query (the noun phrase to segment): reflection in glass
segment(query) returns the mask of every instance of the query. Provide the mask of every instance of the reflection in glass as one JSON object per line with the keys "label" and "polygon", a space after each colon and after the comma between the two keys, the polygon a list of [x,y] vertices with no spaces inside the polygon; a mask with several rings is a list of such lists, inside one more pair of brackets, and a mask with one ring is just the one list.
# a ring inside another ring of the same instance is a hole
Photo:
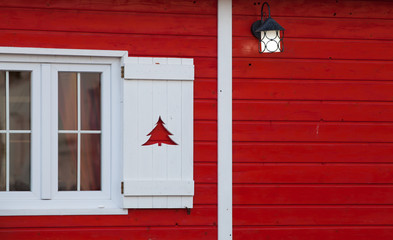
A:
{"label": "reflection in glass", "polygon": [[59,72],[58,75],[58,110],[58,126],[59,130],[77,130],[77,73],[67,72]]}
{"label": "reflection in glass", "polygon": [[101,190],[101,153],[100,134],[82,134],[81,137],[81,190]]}
{"label": "reflection in glass", "polygon": [[10,130],[30,130],[30,94],[31,90],[30,81],[31,72],[13,72],[9,71],[9,112]]}
{"label": "reflection in glass", "polygon": [[30,191],[30,134],[21,134],[10,134],[10,164],[9,171],[10,191]]}
{"label": "reflection in glass", "polygon": [[6,191],[6,134],[0,134],[0,191]]}
{"label": "reflection in glass", "polygon": [[0,130],[5,130],[6,128],[6,76],[6,72],[4,71],[0,71]]}
{"label": "reflection in glass", "polygon": [[101,126],[101,114],[100,110],[101,106],[101,100],[100,77],[100,73],[80,73],[81,93],[81,130],[100,130]]}
{"label": "reflection in glass", "polygon": [[58,139],[58,191],[66,191],[77,190],[77,134],[59,134]]}

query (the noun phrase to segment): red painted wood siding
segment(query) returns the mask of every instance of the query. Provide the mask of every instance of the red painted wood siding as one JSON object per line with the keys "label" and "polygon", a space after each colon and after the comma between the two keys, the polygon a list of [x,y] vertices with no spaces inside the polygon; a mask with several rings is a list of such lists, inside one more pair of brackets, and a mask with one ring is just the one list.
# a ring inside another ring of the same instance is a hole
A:
{"label": "red painted wood siding", "polygon": [[196,76],[195,85],[195,143],[194,147],[195,187],[194,207],[189,216],[186,210],[130,210],[128,216],[44,216],[0,217],[0,239],[124,239],[216,239],[217,235],[217,150],[216,123],[217,117],[216,74],[217,49],[216,44],[217,1],[207,0],[153,0],[149,1],[139,0],[118,1],[114,0],[58,0],[54,1],[40,0],[20,0],[6,1],[0,0],[0,46],[61,48],[120,50],[128,50],[131,56],[180,57],[191,57],[195,59]]}
{"label": "red painted wood siding", "polygon": [[263,1],[247,0],[233,0],[233,75],[234,163],[233,168],[234,240],[262,239],[301,240],[366,240],[373,239],[384,240],[393,239],[393,56],[393,1],[307,0],[269,0],[272,15],[285,29],[285,53],[258,55],[257,40],[249,33],[252,22],[258,19]]}

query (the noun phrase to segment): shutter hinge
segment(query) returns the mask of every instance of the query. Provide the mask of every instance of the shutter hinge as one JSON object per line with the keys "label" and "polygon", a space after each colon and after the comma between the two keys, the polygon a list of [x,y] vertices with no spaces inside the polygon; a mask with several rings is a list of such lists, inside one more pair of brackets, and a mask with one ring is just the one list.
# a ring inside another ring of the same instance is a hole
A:
{"label": "shutter hinge", "polygon": [[124,182],[121,182],[121,194],[124,194]]}
{"label": "shutter hinge", "polygon": [[121,66],[121,78],[124,78],[124,66]]}

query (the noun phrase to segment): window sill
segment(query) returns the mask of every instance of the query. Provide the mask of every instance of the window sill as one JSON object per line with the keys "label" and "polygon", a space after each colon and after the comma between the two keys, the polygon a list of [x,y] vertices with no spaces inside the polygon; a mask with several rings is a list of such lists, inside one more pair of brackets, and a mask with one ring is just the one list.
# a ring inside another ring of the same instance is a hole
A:
{"label": "window sill", "polygon": [[0,216],[34,216],[41,215],[39,216],[48,215],[125,215],[129,214],[127,209],[113,208],[96,208],[94,209],[22,209],[14,210],[10,209],[4,210],[0,210]]}

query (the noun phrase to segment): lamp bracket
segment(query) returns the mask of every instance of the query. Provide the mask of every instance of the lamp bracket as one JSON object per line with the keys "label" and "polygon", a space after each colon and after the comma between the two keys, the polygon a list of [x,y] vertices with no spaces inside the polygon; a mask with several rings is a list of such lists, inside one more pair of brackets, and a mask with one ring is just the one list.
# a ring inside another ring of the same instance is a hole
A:
{"label": "lamp bracket", "polygon": [[[252,24],[251,29],[253,35],[258,39],[262,38],[261,37],[261,33],[255,31],[265,22],[267,18],[270,18],[271,17],[270,12],[270,7],[268,3],[266,2],[264,2],[261,8],[261,20],[256,21]],[[266,18],[266,14],[264,18],[264,9],[265,5],[267,6],[268,10],[268,15],[269,16]]]}

